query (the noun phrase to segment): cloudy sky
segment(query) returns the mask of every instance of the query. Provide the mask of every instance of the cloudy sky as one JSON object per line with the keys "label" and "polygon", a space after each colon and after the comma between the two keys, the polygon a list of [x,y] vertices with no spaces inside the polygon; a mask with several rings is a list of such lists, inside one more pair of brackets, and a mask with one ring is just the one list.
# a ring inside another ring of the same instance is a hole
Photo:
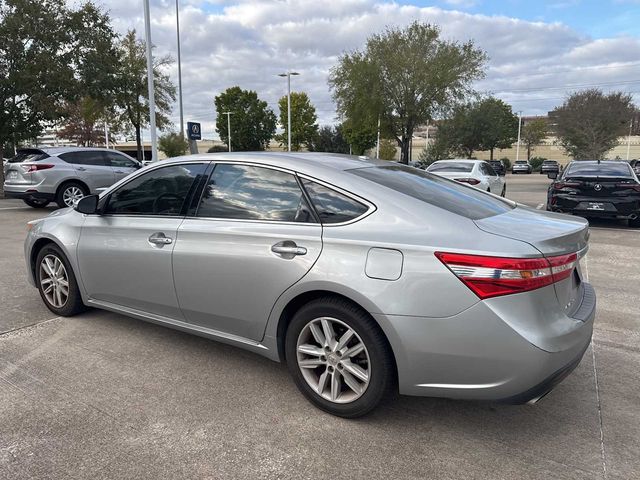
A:
{"label": "cloudy sky", "polygon": [[[277,99],[286,92],[286,80],[276,75],[290,68],[302,74],[292,79],[292,90],[306,90],[317,109],[320,124],[334,124],[336,113],[327,84],[328,72],[343,52],[362,48],[368,36],[390,25],[401,26],[417,20],[439,25],[444,38],[461,42],[471,39],[489,55],[486,78],[476,84],[477,90],[498,96],[526,115],[544,114],[564,99],[567,93],[592,86],[628,92],[640,103],[640,0],[505,0],[501,1],[481,0],[396,1],[370,0],[299,0],[265,1],[180,0],[183,84],[185,119],[202,122],[204,138],[216,138],[214,96],[233,84],[256,91],[277,114]],[[155,54],[176,56],[175,0],[151,0],[152,40],[157,47]],[[97,0],[111,15],[116,28],[121,34],[134,27],[143,35],[143,0]],[[178,129],[178,109],[176,104],[173,118]],[[177,84],[177,66],[170,71]]]}

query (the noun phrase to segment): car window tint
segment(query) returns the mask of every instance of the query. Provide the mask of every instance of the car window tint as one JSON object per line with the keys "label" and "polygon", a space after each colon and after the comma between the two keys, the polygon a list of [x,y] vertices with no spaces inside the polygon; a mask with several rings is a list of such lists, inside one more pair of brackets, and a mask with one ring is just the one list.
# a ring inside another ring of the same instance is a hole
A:
{"label": "car window tint", "polygon": [[484,173],[490,176],[496,176],[496,172],[495,171],[491,165],[487,163],[483,163],[482,165],[484,168],[483,174]]}
{"label": "car window tint", "polygon": [[362,215],[368,210],[367,206],[343,194],[315,182],[303,178],[302,182],[320,218],[321,222],[327,224],[340,223],[352,220]]}
{"label": "car window tint", "polygon": [[431,172],[440,171],[460,172],[467,173],[471,172],[473,169],[473,163],[465,162],[458,162],[460,163],[452,162],[437,162],[428,167],[427,171]]}
{"label": "car window tint", "polygon": [[68,152],[58,156],[67,163],[78,165],[95,166],[106,166],[107,164],[102,151],[96,150],[98,151],[80,151]]}
{"label": "car window tint", "polygon": [[568,168],[568,170],[565,176],[597,176],[620,177],[631,177],[632,175],[630,167],[627,163],[623,162],[600,163],[584,162],[572,162]]}
{"label": "car window tint", "polygon": [[36,162],[50,157],[48,154],[42,151],[35,149],[32,150],[24,149],[22,150],[18,150],[17,154],[13,158],[8,159],[8,163]]}
{"label": "car window tint", "polygon": [[469,186],[465,186],[459,183],[418,169],[400,165],[381,166],[348,170],[349,172],[388,188],[459,215],[475,220],[505,213],[515,208],[513,204]]}
{"label": "car window tint", "polygon": [[249,220],[299,222],[313,222],[313,216],[294,175],[274,169],[246,165],[224,164],[217,164],[214,169],[203,192],[196,216],[201,217]]}
{"label": "car window tint", "polygon": [[111,167],[130,168],[135,168],[137,165],[132,159],[120,154],[115,153],[111,152],[102,152],[106,158],[107,162]]}
{"label": "car window tint", "polygon": [[119,188],[111,194],[105,209],[105,213],[110,214],[145,215],[168,215],[175,216],[180,215],[184,203],[192,188],[196,186],[195,181],[199,175],[203,174],[206,166],[202,164],[188,164],[167,166],[150,171],[135,178]]}

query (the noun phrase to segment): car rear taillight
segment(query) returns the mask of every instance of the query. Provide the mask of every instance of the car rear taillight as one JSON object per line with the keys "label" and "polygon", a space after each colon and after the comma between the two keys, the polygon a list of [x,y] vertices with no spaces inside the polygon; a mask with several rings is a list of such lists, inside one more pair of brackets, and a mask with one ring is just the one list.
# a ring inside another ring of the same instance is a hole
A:
{"label": "car rear taillight", "polygon": [[632,189],[636,191],[640,192],[640,184],[630,183],[617,183],[616,186],[618,188],[623,188]]}
{"label": "car rear taillight", "polygon": [[480,183],[480,181],[474,178],[456,178],[455,181],[461,182],[463,183],[467,183],[472,185],[476,185]]}
{"label": "car rear taillight", "polygon": [[56,165],[52,164],[45,164],[36,163],[32,164],[22,164],[21,166],[25,171],[25,173],[29,173],[37,171],[49,169],[54,167]]}
{"label": "car rear taillight", "polygon": [[481,299],[518,293],[534,290],[568,278],[572,273],[577,261],[576,253],[571,254],[544,258],[534,258],[530,259],[494,257],[441,252],[436,252],[435,256],[446,266],[469,288]]}
{"label": "car rear taillight", "polygon": [[557,190],[560,190],[564,188],[576,188],[581,186],[583,182],[557,182],[553,184],[553,188]]}

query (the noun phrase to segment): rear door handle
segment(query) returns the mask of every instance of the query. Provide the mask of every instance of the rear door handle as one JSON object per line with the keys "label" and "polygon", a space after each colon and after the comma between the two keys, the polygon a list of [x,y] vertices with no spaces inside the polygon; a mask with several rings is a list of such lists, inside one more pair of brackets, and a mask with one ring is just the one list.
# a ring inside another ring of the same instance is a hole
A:
{"label": "rear door handle", "polygon": [[149,237],[148,240],[151,243],[159,246],[163,246],[169,244],[171,244],[173,240],[170,238],[165,236],[165,234],[161,232],[156,232]]}
{"label": "rear door handle", "polygon": [[85,171],[88,170],[84,167],[77,167],[75,168],[79,171]]}
{"label": "rear door handle", "polygon": [[297,246],[295,242],[288,240],[286,241],[278,242],[271,247],[271,251],[276,254],[286,259],[291,259],[299,255],[306,255],[307,251],[306,247]]}
{"label": "rear door handle", "polygon": [[120,174],[125,173],[125,172],[118,170],[117,170],[113,173]]}

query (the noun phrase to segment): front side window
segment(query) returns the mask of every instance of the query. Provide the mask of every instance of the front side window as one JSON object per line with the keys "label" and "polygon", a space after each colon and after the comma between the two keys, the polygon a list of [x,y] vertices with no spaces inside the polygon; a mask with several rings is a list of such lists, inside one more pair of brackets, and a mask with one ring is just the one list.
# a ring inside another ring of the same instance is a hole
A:
{"label": "front side window", "polygon": [[70,152],[59,155],[61,159],[68,163],[76,165],[99,166],[108,166],[108,165],[101,151],[97,150],[98,151],[78,151]]}
{"label": "front side window", "polygon": [[198,217],[220,218],[229,219],[295,222],[313,222],[313,216],[294,175],[274,169],[247,165],[225,164],[217,164],[204,190],[197,212]]}
{"label": "front side window", "polygon": [[341,193],[315,182],[304,179],[303,184],[319,216],[322,223],[327,224],[340,223],[350,221],[362,215],[368,210],[367,206]]}
{"label": "front side window", "polygon": [[205,172],[206,164],[186,164],[184,165],[175,165],[158,168],[141,175],[128,182],[110,195],[104,213],[109,214],[144,215],[163,215],[176,216],[181,215],[185,202],[191,191],[197,184],[196,179]]}

